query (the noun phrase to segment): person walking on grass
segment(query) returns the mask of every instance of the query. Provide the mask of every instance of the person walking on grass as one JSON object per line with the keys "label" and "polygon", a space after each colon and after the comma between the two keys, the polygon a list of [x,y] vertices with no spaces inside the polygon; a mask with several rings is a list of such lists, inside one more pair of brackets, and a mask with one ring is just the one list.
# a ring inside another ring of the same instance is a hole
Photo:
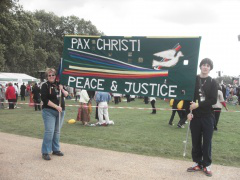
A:
{"label": "person walking on grass", "polygon": [[14,109],[14,107],[16,100],[16,95],[15,88],[14,88],[12,83],[8,83],[8,87],[5,93],[6,100],[8,100],[9,104],[9,109]]}
{"label": "person walking on grass", "polygon": [[[170,118],[169,123],[170,126],[174,126],[173,122],[176,112],[177,112],[180,119],[182,119],[182,110],[178,110],[177,106],[178,104],[181,100],[174,99],[172,107],[172,113]],[[184,128],[183,124],[182,126],[179,127],[178,125],[179,128]]]}
{"label": "person walking on grass", "polygon": [[187,169],[188,172],[194,172],[203,170],[204,173],[208,176],[212,176],[212,172],[210,168],[212,161],[212,146],[211,148],[212,143],[212,139],[214,127],[214,117],[211,110],[212,109],[212,105],[216,104],[217,100],[217,85],[216,81],[209,76],[209,72],[213,69],[213,64],[212,60],[206,58],[201,61],[200,66],[201,73],[197,76],[196,81],[194,97],[194,102],[191,102],[190,109],[193,112],[188,114],[188,118],[191,122],[190,126],[192,139],[192,158],[195,163],[193,166]]}
{"label": "person walking on grass", "polygon": [[40,106],[41,101],[40,90],[41,92],[40,88],[36,82],[35,84],[32,91],[34,104],[35,110],[36,112],[37,110],[41,111],[41,104]]}
{"label": "person walking on grass", "polygon": [[150,114],[156,114],[156,109],[155,105],[156,101],[156,97],[150,97],[149,100],[151,103],[152,109],[152,113]]}
{"label": "person walking on grass", "polygon": [[181,113],[181,117],[178,123],[177,127],[182,128],[184,127],[184,124],[188,123],[187,120],[187,116],[190,111],[189,112],[190,105],[190,101],[186,100],[184,100],[183,103],[183,105]]}
{"label": "person walking on grass", "polygon": [[52,68],[47,68],[45,74],[47,81],[48,82],[43,83],[41,89],[41,98],[43,102],[42,111],[42,115],[44,123],[45,130],[44,135],[42,146],[42,158],[45,160],[51,160],[49,154],[52,152],[53,155],[61,156],[65,155],[60,151],[60,144],[59,146],[60,136],[60,130],[62,126],[64,118],[65,112],[65,106],[64,97],[68,97],[68,93],[63,87],[63,85],[59,84],[56,80],[56,70]]}
{"label": "person walking on grass", "polygon": [[21,101],[25,101],[25,97],[26,87],[24,83],[23,83],[20,88]]}

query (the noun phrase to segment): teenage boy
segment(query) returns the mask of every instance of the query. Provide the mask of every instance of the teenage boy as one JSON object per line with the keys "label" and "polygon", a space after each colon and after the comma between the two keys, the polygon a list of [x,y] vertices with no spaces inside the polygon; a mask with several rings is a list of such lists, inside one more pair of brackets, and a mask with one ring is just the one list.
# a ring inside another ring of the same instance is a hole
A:
{"label": "teenage boy", "polygon": [[188,172],[193,172],[202,170],[208,176],[213,176],[211,171],[210,166],[212,162],[211,154],[212,148],[211,150],[212,139],[214,128],[214,119],[213,115],[211,111],[212,105],[216,104],[217,100],[217,85],[216,81],[209,76],[209,72],[213,69],[213,63],[210,59],[206,58],[201,61],[200,65],[201,73],[197,76],[196,81],[194,98],[194,102],[191,102],[190,109],[193,112],[188,114],[188,119],[191,120],[190,129],[191,127],[192,145],[192,158],[195,163],[193,166],[187,169]]}

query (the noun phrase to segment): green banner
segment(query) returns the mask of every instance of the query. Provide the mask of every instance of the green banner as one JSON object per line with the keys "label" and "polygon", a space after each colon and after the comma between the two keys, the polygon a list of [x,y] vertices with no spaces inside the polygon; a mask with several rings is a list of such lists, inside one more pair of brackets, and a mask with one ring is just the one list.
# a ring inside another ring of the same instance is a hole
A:
{"label": "green banner", "polygon": [[69,35],[64,37],[64,46],[60,79],[62,84],[82,89],[134,95],[189,100],[193,99],[198,60],[201,37],[133,37],[111,36],[71,36]]}

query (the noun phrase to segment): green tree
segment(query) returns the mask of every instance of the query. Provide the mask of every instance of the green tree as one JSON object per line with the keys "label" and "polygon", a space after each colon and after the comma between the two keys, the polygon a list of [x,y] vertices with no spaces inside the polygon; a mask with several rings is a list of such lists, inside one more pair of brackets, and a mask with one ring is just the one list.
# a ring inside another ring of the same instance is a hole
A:
{"label": "green tree", "polygon": [[46,61],[48,57],[48,53],[43,49],[41,48],[37,48],[39,49],[36,49],[34,53],[35,57],[34,58],[34,62],[33,60],[34,64],[35,70],[41,69],[45,69],[46,67]]}
{"label": "green tree", "polygon": [[35,19],[38,21],[39,27],[35,34],[34,43],[34,47],[37,48],[43,48],[48,53],[48,57],[46,61],[47,66],[50,67],[58,68],[60,61],[62,53],[63,47],[63,43],[64,35],[71,34],[94,35],[101,35],[102,33],[98,31],[96,27],[89,21],[86,21],[75,16],[61,17],[56,16],[55,14],[50,12],[50,13],[43,11],[45,10],[39,10],[41,11],[36,11],[34,14]]}
{"label": "green tree", "polygon": [[14,3],[12,0],[3,0],[2,2],[1,0],[0,7],[1,12],[0,15],[0,42],[1,46],[0,51],[1,57],[0,62],[1,66],[1,70],[8,70],[8,67],[6,67],[7,58],[5,57],[7,53],[8,53],[10,48],[9,46],[14,42],[14,38],[10,36],[10,32],[11,34],[13,32],[13,28],[16,26],[16,22],[14,19],[13,13],[15,12],[15,8]]}
{"label": "green tree", "polygon": [[216,78],[217,83],[221,84],[223,82],[225,84],[232,84],[233,80],[232,82],[232,76],[229,76],[226,75],[222,76]]}
{"label": "green tree", "polygon": [[59,32],[61,22],[61,18],[60,18],[53,13],[48,13],[42,10],[40,11],[36,11],[34,14],[35,19],[37,20],[39,25],[37,31],[35,32],[34,43],[34,47],[36,48],[40,48],[44,49],[47,54],[47,57],[45,62],[46,67],[52,67],[57,68],[59,64],[61,55],[62,54],[63,44],[63,36]]}
{"label": "green tree", "polygon": [[59,64],[62,55],[64,35],[69,34],[94,35],[103,35],[90,21],[86,21],[75,16],[59,17],[53,13],[42,10],[33,13],[31,12],[24,11],[22,7],[18,4],[18,0],[1,0],[0,7],[0,71],[27,73],[34,76],[37,76],[37,72],[46,68],[47,67],[52,67],[57,68]]}
{"label": "green tree", "polygon": [[1,0],[0,7],[0,12],[2,13],[6,13],[7,12],[15,6],[18,1],[19,0]]}
{"label": "green tree", "polygon": [[34,51],[33,46],[33,41],[34,33],[37,27],[37,23],[33,17],[32,13],[23,11],[22,7],[15,3],[18,1],[11,1],[16,4],[12,4],[11,9],[4,11],[0,16],[0,24],[1,28],[0,35],[0,44],[4,45],[4,49],[1,47],[1,53],[2,55],[0,59],[1,64],[5,67],[0,69],[9,72],[27,72],[24,70],[29,69],[28,74],[32,74],[31,68],[29,67],[31,63],[30,62],[33,56]]}
{"label": "green tree", "polygon": [[5,45],[4,44],[0,44],[0,71],[4,71],[5,65],[5,57],[4,59]]}

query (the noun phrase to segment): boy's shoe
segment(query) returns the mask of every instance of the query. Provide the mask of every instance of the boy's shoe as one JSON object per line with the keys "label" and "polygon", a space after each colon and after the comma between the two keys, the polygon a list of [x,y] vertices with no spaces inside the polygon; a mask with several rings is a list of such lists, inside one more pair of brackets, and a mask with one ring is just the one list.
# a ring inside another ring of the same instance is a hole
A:
{"label": "boy's shoe", "polygon": [[212,177],[210,176],[212,176],[212,172],[210,168],[210,166],[206,166],[208,167],[204,167],[203,170],[206,176]]}
{"label": "boy's shoe", "polygon": [[169,123],[170,126],[174,126],[174,124],[173,123]]}
{"label": "boy's shoe", "polygon": [[193,166],[187,169],[187,172],[192,172],[201,171],[202,170],[202,166],[197,163],[196,162]]}
{"label": "boy's shoe", "polygon": [[48,155],[50,154],[42,154],[42,158],[45,160],[51,160],[50,156]]}

